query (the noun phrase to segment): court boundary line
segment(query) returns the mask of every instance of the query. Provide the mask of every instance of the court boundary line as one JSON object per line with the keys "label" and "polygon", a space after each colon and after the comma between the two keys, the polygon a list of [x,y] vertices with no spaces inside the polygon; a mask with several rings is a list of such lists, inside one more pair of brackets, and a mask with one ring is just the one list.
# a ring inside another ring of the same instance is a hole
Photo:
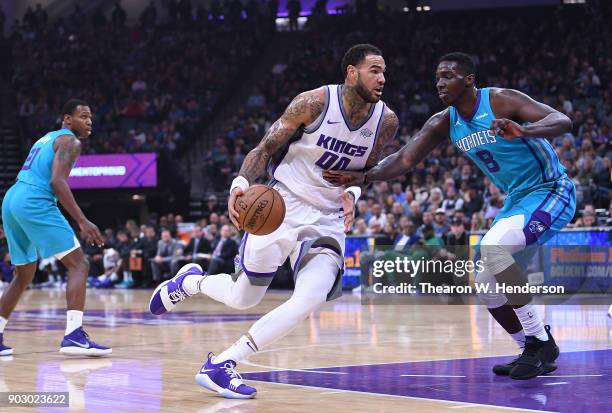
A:
{"label": "court boundary line", "polygon": [[[370,366],[374,365],[415,363],[426,362],[465,360],[469,360],[485,358],[508,357],[516,357],[515,353],[507,355],[500,355],[478,356],[471,357],[449,358],[418,360],[412,360],[388,362],[353,364],[327,366],[305,367],[297,369],[276,367],[252,362],[247,359],[240,362],[243,364],[266,369],[266,370],[247,371],[240,374],[259,373],[274,371],[308,371],[318,369],[328,369],[348,367]],[[603,349],[581,350],[564,351],[561,354],[597,351],[607,351],[612,350],[612,348],[607,348]],[[279,349],[269,349],[268,352],[299,348],[306,348],[310,346],[297,346],[293,347],[286,347]],[[353,343],[344,343],[338,344],[332,343],[325,345],[325,346],[344,345],[353,345],[366,344],[362,342],[357,342]],[[266,350],[263,350],[255,354],[260,354]],[[324,345],[321,344],[311,346],[324,346]],[[397,342],[397,340],[392,341],[386,341],[389,342]]]}
{"label": "court boundary line", "polygon": [[[442,399],[435,399],[420,397],[388,394],[351,390],[346,390],[298,384],[283,383],[249,379],[250,381],[286,386],[310,388],[319,390],[334,391],[338,390],[343,392],[350,393],[383,397],[389,397],[416,400],[428,401],[446,403],[460,403],[471,405],[465,407],[473,407],[475,406],[508,410],[541,413],[561,413],[554,411],[529,409],[513,407],[483,404]],[[451,406],[447,407],[451,409]]]}

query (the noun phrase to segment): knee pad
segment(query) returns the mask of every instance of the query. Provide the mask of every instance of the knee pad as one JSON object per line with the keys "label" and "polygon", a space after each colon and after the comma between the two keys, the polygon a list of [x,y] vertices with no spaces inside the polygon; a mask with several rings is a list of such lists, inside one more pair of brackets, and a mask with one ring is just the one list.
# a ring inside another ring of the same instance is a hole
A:
{"label": "knee pad", "polygon": [[481,244],[480,249],[481,256],[485,267],[492,274],[497,274],[503,271],[514,263],[514,259],[512,255],[510,247],[505,245],[485,244]]}
{"label": "knee pad", "polygon": [[477,272],[475,278],[475,284],[479,284],[485,287],[486,291],[480,291],[478,286],[476,289],[477,295],[482,304],[486,305],[489,308],[496,308],[506,304],[508,300],[505,294],[496,292],[496,288],[497,281],[493,273],[492,273],[485,267],[484,271]]}
{"label": "knee pad", "polygon": [[485,235],[481,241],[480,246],[480,251],[485,267],[494,275],[503,271],[515,262],[513,254],[525,248],[526,242],[525,236],[523,231],[524,219],[523,214],[500,219]]}

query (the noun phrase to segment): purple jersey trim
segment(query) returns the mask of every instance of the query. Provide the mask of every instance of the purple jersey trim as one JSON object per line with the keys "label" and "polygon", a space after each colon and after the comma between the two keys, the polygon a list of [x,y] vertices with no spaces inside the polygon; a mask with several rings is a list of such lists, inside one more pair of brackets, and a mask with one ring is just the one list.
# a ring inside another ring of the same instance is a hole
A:
{"label": "purple jersey trim", "polygon": [[249,271],[246,267],[244,261],[244,252],[246,248],[246,242],[248,237],[248,233],[246,231],[241,244],[240,261],[243,270],[247,276],[258,277],[272,277],[276,274],[276,270],[272,272],[259,272]]}
{"label": "purple jersey trim", "polygon": [[[376,146],[376,143],[378,138],[380,127],[381,124],[384,118],[386,105],[385,104],[383,101],[383,105],[380,118],[375,132],[374,139],[372,146],[372,152]],[[364,169],[365,171],[365,167],[364,165]],[[372,153],[371,151],[370,154]]]}
{"label": "purple jersey trim", "polygon": [[477,112],[480,105],[481,99],[481,90],[479,89],[478,88],[476,97],[476,101],[471,113],[467,118],[463,118],[458,110],[457,111],[458,116],[462,119],[467,122],[471,122],[473,118]]}
{"label": "purple jersey trim", "polygon": [[315,132],[319,129],[326,117],[330,104],[330,95],[329,86],[325,85],[326,91],[326,104],[323,112],[322,113],[322,117],[320,117],[319,121],[312,124],[304,128],[304,133],[306,133],[310,134]]}

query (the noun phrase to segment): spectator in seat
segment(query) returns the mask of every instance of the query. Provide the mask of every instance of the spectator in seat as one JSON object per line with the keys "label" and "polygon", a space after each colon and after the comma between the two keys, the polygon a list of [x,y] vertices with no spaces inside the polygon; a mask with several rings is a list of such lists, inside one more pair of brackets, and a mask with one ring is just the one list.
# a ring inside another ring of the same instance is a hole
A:
{"label": "spectator in seat", "polygon": [[212,250],[210,241],[205,237],[201,226],[195,225],[192,231],[190,240],[187,246],[183,250],[181,255],[178,260],[177,266],[179,267],[189,262],[193,262],[198,264],[205,270],[207,270],[211,258]]}
{"label": "spectator in seat", "polygon": [[450,229],[450,228],[447,222],[447,217],[445,209],[439,207],[436,211],[434,219],[433,226],[435,233],[436,237],[443,239]]}
{"label": "spectator in seat", "polygon": [[158,241],[155,229],[155,226],[145,226],[144,235],[135,246],[130,253],[130,269],[134,282],[133,287],[149,287],[152,283],[152,261],[156,255],[158,246]]}
{"label": "spectator in seat", "polygon": [[208,269],[208,274],[229,273],[234,273],[234,258],[238,253],[238,244],[231,237],[231,233],[229,225],[222,225],[220,232],[220,236],[214,247],[211,260]]}
{"label": "spectator in seat", "polygon": [[173,265],[178,251],[179,253],[180,246],[171,236],[170,230],[166,229],[161,231],[161,238],[158,242],[157,250],[156,254],[151,263],[152,274],[154,283],[158,283],[168,275],[174,274],[175,265]]}

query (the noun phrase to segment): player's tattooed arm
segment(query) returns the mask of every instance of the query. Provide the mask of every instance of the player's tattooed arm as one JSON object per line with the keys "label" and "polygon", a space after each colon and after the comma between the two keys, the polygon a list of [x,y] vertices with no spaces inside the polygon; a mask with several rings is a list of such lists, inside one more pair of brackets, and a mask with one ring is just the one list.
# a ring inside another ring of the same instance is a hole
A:
{"label": "player's tattooed arm", "polygon": [[399,121],[397,116],[393,111],[388,108],[385,108],[385,112],[377,139],[375,145],[370,154],[366,162],[366,169],[369,169],[373,167],[380,161],[381,157],[385,151],[385,149],[393,140],[399,128]]}
{"label": "player's tattooed arm", "polygon": [[82,236],[89,242],[99,245],[103,244],[102,236],[98,228],[86,218],[76,201],[67,182],[70,173],[81,152],[81,142],[72,135],[62,135],[55,140],[54,144],[55,154],[52,166],[51,186],[60,203],[78,224],[81,230]]}
{"label": "player's tattooed arm", "polygon": [[302,127],[309,125],[317,119],[324,109],[326,98],[326,92],[324,88],[320,88],[315,90],[304,92],[295,97],[278,120],[274,122],[261,141],[255,148],[248,153],[243,162],[239,175],[245,177],[250,183],[254,183],[258,179],[265,176],[268,163],[273,155],[288,142],[291,137]]}
{"label": "player's tattooed arm", "polygon": [[[390,109],[386,106],[379,132],[375,144],[366,162],[365,170],[367,170],[372,168],[379,162],[397,133],[399,126],[399,121],[397,115]],[[365,184],[359,184],[363,191],[367,185]],[[324,171],[324,177],[326,176],[328,171]]]}
{"label": "player's tattooed arm", "polygon": [[[527,95],[519,91],[511,89],[505,89],[491,88],[491,107],[498,118],[493,120],[490,129],[505,138],[509,139],[521,137],[555,137],[570,131],[572,127],[572,123],[569,117],[545,104],[536,101]],[[529,122],[526,126],[514,121]]]}
{"label": "player's tattooed arm", "polygon": [[431,151],[443,141],[448,138],[449,132],[449,120],[448,109],[434,115],[427,121],[419,132],[397,152],[386,157],[365,173],[349,171],[326,171],[323,176],[327,181],[337,186],[344,185],[367,184],[376,181],[387,181],[398,177],[407,173],[420,162],[424,160]]}

